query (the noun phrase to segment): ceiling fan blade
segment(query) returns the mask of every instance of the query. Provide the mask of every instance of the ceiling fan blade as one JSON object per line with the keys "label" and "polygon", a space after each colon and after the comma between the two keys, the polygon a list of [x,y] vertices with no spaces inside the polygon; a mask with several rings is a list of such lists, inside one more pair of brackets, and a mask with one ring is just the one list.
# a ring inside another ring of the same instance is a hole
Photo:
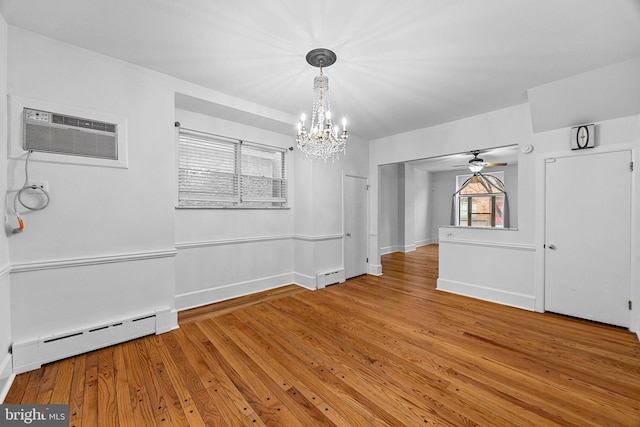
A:
{"label": "ceiling fan blade", "polygon": [[483,166],[487,167],[502,166],[506,166],[509,164],[507,163],[483,163]]}

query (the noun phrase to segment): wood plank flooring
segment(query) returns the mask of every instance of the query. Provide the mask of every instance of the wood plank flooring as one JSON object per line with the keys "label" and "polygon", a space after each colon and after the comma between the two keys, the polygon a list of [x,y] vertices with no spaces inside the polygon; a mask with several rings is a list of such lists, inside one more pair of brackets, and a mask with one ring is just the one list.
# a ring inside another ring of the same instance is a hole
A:
{"label": "wood plank flooring", "polygon": [[432,244],[409,254],[397,253],[383,256],[383,277],[363,276],[315,292],[291,286],[180,313],[178,330],[156,336],[151,336],[59,361],[17,376],[4,403],[69,403],[72,426],[324,426],[640,426],[640,343],[635,335],[622,329],[551,314],[534,313],[436,291],[437,246]]}

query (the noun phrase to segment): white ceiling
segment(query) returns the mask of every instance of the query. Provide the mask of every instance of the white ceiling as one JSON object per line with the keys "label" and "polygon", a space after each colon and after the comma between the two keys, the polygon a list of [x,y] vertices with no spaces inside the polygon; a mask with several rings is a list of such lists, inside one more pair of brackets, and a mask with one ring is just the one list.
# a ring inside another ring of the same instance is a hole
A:
{"label": "white ceiling", "polygon": [[640,0],[317,0],[313,2],[298,0],[103,0],[0,0],[0,12],[9,24],[171,75],[290,115],[292,120],[311,109],[312,81],[318,70],[304,62],[307,51],[321,46],[336,51],[338,62],[324,71],[330,81],[333,114],[347,117],[351,133],[372,140],[526,102],[529,88],[640,55]]}
{"label": "white ceiling", "polygon": [[[469,152],[452,154],[424,159],[415,160],[407,163],[419,169],[431,172],[451,171],[455,170],[462,174],[467,174],[471,173],[468,168],[469,162],[474,156]],[[481,150],[478,157],[483,159],[484,162],[491,163],[507,163],[512,166],[517,164],[519,151],[517,145],[508,145],[508,146],[488,148]],[[497,170],[503,170],[500,166]],[[484,172],[491,169],[487,168]]]}

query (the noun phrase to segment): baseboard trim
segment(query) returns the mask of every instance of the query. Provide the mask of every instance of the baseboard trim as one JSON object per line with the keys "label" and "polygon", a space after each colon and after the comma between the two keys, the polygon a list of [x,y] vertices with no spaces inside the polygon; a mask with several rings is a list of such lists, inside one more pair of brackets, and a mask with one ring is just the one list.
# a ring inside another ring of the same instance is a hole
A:
{"label": "baseboard trim", "polygon": [[430,239],[426,239],[422,240],[416,242],[416,247],[418,247],[430,245],[435,244],[437,243],[437,239],[431,238]]}
{"label": "baseboard trim", "polygon": [[382,276],[382,265],[380,265],[368,264],[368,274],[376,276]]}
{"label": "baseboard trim", "polygon": [[397,252],[402,252],[406,253],[415,251],[418,247],[423,246],[429,245],[435,243],[431,238],[430,240],[426,240],[418,242],[414,244],[406,245],[394,245],[380,248],[380,255],[385,255]]}
{"label": "baseboard trim", "polygon": [[[279,275],[225,285],[219,287],[200,290],[192,292],[176,295],[175,302],[176,310],[181,311],[238,297],[269,290],[295,283],[293,273],[288,273]],[[314,284],[313,289],[315,289],[315,277],[313,278]]]}
{"label": "baseboard trim", "polygon": [[294,278],[293,283],[300,286],[310,290],[317,290],[317,281],[316,277],[303,274],[299,273],[294,273],[293,276]]}
{"label": "baseboard trim", "polygon": [[400,252],[404,252],[404,247],[399,245],[391,245],[393,246],[389,246],[380,248],[380,255],[386,255],[391,253]]}
{"label": "baseboard trim", "polygon": [[460,282],[438,278],[436,289],[447,292],[500,304],[523,309],[531,311],[535,311],[535,297],[533,296],[517,293]]}
{"label": "baseboard trim", "polygon": [[13,374],[12,369],[12,355],[9,353],[7,353],[0,364],[0,404],[2,404],[6,397],[15,378],[15,374]]}

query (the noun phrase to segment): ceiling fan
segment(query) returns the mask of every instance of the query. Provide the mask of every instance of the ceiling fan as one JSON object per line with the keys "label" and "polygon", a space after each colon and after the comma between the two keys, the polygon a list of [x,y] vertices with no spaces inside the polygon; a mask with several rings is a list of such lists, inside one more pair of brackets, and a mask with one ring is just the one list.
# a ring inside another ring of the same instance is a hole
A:
{"label": "ceiling fan", "polygon": [[486,162],[481,158],[478,157],[480,150],[473,150],[470,152],[474,157],[468,161],[468,165],[458,165],[455,167],[468,167],[474,174],[479,172],[486,167],[505,166],[509,164],[505,163],[498,163]]}
{"label": "ceiling fan", "polygon": [[480,183],[489,195],[495,191],[506,194],[504,190],[504,183],[496,176],[489,174],[486,175],[480,172],[486,167],[507,166],[507,162],[496,163],[486,162],[481,158],[478,157],[480,150],[473,150],[469,153],[473,154],[473,159],[469,160],[468,165],[458,165],[454,167],[467,167],[474,174],[466,180],[454,194],[454,197],[470,185]]}

